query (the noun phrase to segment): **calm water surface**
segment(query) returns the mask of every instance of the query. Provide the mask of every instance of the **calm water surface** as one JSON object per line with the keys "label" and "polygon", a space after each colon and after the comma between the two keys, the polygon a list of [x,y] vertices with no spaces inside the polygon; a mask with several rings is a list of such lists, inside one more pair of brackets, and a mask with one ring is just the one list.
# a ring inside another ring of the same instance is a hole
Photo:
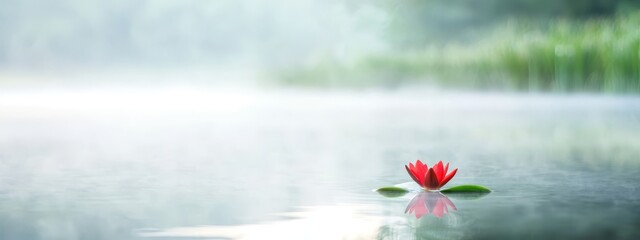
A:
{"label": "calm water surface", "polygon": [[[366,239],[490,239],[503,238],[526,239],[637,239],[640,235],[640,97],[522,95],[420,92],[321,92],[188,89],[133,90],[129,89],[77,90],[16,90],[0,95],[0,239]],[[490,187],[494,192],[478,199],[412,194],[390,199],[371,191],[375,188],[411,181],[402,165],[418,159],[431,163],[441,159],[460,169],[448,186],[473,183]]]}

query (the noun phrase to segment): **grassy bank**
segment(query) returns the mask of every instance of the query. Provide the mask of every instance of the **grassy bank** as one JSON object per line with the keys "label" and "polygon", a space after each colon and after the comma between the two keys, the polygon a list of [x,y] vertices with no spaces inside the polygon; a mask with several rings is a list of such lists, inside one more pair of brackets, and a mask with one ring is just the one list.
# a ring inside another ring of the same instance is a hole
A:
{"label": "grassy bank", "polygon": [[351,62],[342,62],[326,60],[294,70],[282,72],[278,79],[285,84],[312,86],[337,87],[395,86],[407,83],[423,83],[456,88],[491,89],[500,89],[532,91],[627,92],[640,93],[640,13],[619,15],[612,19],[597,19],[582,21],[553,21],[548,24],[515,21],[501,26],[488,37],[472,44],[453,44],[438,47],[434,46],[418,51],[367,56]]}

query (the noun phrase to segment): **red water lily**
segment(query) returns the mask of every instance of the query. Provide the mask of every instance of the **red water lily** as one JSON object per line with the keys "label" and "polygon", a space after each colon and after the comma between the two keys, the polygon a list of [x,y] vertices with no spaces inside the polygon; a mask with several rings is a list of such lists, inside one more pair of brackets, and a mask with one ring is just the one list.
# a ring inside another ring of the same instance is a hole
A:
{"label": "red water lily", "polygon": [[427,190],[438,190],[453,178],[456,173],[458,169],[457,168],[447,174],[449,165],[448,162],[445,167],[441,160],[431,168],[430,168],[419,160],[417,160],[415,164],[411,163],[408,165],[404,165],[407,171],[414,181],[418,183],[421,187]]}

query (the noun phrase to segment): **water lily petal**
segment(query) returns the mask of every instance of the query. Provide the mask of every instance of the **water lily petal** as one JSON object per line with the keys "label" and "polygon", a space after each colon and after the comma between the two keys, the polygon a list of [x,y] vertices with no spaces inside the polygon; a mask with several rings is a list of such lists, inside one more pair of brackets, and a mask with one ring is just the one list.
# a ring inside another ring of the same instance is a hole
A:
{"label": "water lily petal", "polygon": [[423,182],[424,180],[424,175],[428,173],[427,172],[424,168],[424,163],[420,162],[420,160],[417,160],[413,168],[411,170],[418,180],[418,181]]}
{"label": "water lily petal", "polygon": [[444,178],[440,183],[439,187],[442,187],[443,186],[450,181],[457,172],[458,169],[457,168],[455,169]]}
{"label": "water lily petal", "polygon": [[423,181],[419,180],[420,179],[416,177],[413,171],[411,171],[410,166],[409,168],[406,164],[405,167],[408,173],[414,181],[420,185],[421,186],[423,186]]}
{"label": "water lily petal", "polygon": [[439,187],[439,182],[435,172],[433,168],[430,168],[425,177],[424,182],[424,187],[428,189],[438,189]]}
{"label": "water lily petal", "polygon": [[427,164],[423,163],[419,160],[417,160],[416,163],[414,171],[414,173],[421,182],[424,182],[424,180],[428,170],[429,169]]}
{"label": "water lily petal", "polygon": [[424,175],[426,174],[426,170],[424,173],[421,169],[421,165],[424,165],[418,160],[415,164],[415,165],[412,163],[410,163],[410,169],[415,177],[419,180],[417,180],[421,186],[424,180]]}
{"label": "water lily petal", "polygon": [[435,170],[436,175],[438,179],[438,180],[442,180],[444,178],[445,174],[443,164],[441,160],[433,167]]}
{"label": "water lily petal", "polygon": [[419,174],[420,175],[425,175],[428,169],[428,165],[423,163],[419,160],[416,161],[416,166],[417,172],[415,172]]}
{"label": "water lily petal", "polygon": [[449,165],[449,164],[448,162],[445,166],[444,173],[446,175],[448,171]]}

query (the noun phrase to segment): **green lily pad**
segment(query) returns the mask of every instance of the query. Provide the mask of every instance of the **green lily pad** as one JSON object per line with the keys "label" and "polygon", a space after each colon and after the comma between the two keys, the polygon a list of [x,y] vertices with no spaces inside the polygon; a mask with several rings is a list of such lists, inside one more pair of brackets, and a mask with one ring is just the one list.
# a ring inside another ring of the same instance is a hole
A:
{"label": "green lily pad", "polygon": [[387,186],[389,187],[384,187],[374,190],[377,192],[382,195],[386,197],[399,197],[404,195],[410,191],[406,189],[401,187],[393,186]]}
{"label": "green lily pad", "polygon": [[490,189],[483,186],[477,185],[459,185],[461,186],[457,186],[439,191],[442,193],[448,194],[453,193],[457,193],[455,194],[462,193],[490,193],[491,191]]}

